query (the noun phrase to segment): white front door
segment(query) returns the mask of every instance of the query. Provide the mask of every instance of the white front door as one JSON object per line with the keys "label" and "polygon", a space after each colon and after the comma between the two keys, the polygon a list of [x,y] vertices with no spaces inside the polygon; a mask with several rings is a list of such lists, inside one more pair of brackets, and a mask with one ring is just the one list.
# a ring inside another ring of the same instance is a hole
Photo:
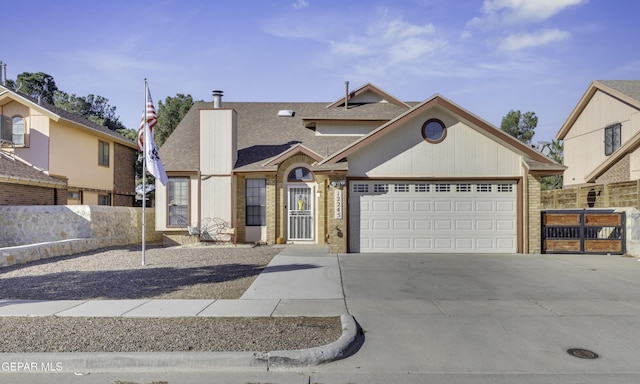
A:
{"label": "white front door", "polygon": [[306,184],[293,184],[288,186],[287,222],[288,232],[288,241],[314,241],[314,188]]}

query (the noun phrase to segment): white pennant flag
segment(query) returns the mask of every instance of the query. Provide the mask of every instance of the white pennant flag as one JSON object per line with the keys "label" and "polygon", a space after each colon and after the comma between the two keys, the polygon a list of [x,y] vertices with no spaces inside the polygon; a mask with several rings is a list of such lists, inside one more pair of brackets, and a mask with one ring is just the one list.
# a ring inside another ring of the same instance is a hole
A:
{"label": "white pennant flag", "polygon": [[[144,139],[143,139],[145,155],[145,159],[149,173],[150,173],[165,186],[168,180],[164,167],[158,154],[155,142],[154,135],[151,130],[148,117],[144,122]],[[155,117],[155,111],[148,86],[147,87],[147,104],[146,109],[149,105],[153,111],[154,119]]]}

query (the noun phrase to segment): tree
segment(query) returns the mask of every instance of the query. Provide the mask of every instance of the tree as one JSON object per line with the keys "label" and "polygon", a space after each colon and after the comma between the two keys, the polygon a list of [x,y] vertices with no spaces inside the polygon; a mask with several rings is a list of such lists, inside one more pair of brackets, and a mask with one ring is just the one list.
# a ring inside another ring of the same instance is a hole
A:
{"label": "tree", "polygon": [[16,82],[18,91],[32,97],[52,105],[54,104],[54,94],[58,89],[52,76],[42,72],[35,73],[23,72],[17,76]]}
{"label": "tree", "polygon": [[115,131],[126,128],[120,121],[116,113],[116,107],[109,105],[108,100],[104,96],[90,94],[85,97],[80,97],[73,94],[70,95],[62,91],[57,91],[54,96],[54,105],[69,112],[77,114],[97,123],[105,126],[111,130]]}
{"label": "tree", "polygon": [[501,130],[527,144],[531,144],[531,139],[533,138],[538,121],[538,117],[531,111],[522,114],[520,110],[516,111],[512,110],[502,119]]}
{"label": "tree", "polygon": [[161,99],[158,104],[158,111],[157,115],[158,121],[154,129],[156,143],[158,147],[162,146],[166,140],[184,117],[193,105],[193,99],[191,95],[177,94],[176,97],[167,97],[164,104]]}
{"label": "tree", "polygon": [[[563,185],[563,175],[555,175],[553,176],[546,176],[541,179],[541,189],[544,190],[561,189]],[[559,141],[553,140],[551,144],[548,146],[549,150],[548,157],[561,164],[563,163],[563,143]]]}

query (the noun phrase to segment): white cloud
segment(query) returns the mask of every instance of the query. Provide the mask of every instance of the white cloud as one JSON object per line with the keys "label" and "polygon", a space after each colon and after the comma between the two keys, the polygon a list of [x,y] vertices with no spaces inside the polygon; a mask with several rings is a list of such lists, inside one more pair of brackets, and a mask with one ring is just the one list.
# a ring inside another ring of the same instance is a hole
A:
{"label": "white cloud", "polygon": [[546,20],[570,7],[587,3],[588,0],[485,0],[482,9],[483,15],[475,18],[469,23],[473,25],[489,25],[498,23],[505,24],[515,24],[523,22],[538,22]]}
{"label": "white cloud", "polygon": [[516,51],[524,48],[541,46],[550,43],[566,39],[572,36],[568,32],[556,29],[548,29],[530,33],[513,34],[503,40],[499,47],[502,51]]}
{"label": "white cloud", "polygon": [[293,7],[296,11],[297,10],[309,7],[309,2],[306,0],[297,0],[296,3],[293,4]]}

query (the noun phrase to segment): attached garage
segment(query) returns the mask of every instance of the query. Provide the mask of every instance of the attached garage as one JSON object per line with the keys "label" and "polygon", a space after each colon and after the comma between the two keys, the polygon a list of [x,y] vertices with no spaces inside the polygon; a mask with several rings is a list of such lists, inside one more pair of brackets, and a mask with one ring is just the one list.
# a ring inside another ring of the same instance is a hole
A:
{"label": "attached garage", "polygon": [[517,181],[396,181],[374,180],[352,180],[350,184],[349,215],[350,251],[367,253],[384,252],[410,253],[414,252],[517,253]]}

